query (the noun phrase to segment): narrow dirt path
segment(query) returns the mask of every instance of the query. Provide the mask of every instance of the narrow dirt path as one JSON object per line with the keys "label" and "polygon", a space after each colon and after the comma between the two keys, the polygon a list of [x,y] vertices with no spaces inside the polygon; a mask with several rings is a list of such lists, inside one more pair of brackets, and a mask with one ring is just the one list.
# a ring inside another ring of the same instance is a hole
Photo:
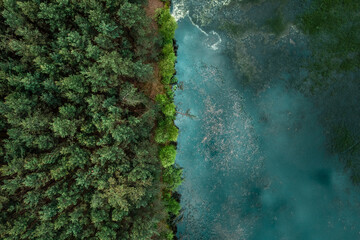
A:
{"label": "narrow dirt path", "polygon": [[[154,80],[145,85],[146,92],[151,99],[155,99],[155,96],[160,93],[164,93],[164,87],[162,83],[161,84],[161,79],[158,62],[154,62],[152,65],[154,70]],[[146,15],[149,17],[153,19],[152,22],[151,26],[154,30],[158,31],[158,26],[154,18],[156,11],[156,9],[164,7],[164,3],[159,0],[148,0],[148,4],[146,8],[145,7]]]}
{"label": "narrow dirt path", "polygon": [[[153,17],[155,14],[156,9],[161,8],[164,6],[164,3],[159,0],[148,0],[148,5],[145,10],[146,10],[146,13],[148,17]],[[156,23],[155,21],[155,24],[157,27]]]}

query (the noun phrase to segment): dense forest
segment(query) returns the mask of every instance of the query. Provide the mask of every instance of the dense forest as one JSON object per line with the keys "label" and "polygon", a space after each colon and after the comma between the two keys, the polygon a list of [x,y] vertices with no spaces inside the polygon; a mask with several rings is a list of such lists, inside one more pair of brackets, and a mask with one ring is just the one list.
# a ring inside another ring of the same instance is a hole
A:
{"label": "dense forest", "polygon": [[[175,57],[173,45],[173,38],[176,25],[170,14],[168,4],[154,16],[159,23],[155,27],[152,19],[145,14],[146,0],[59,0],[55,1],[25,0],[0,0],[0,175],[0,239],[173,239],[171,222],[179,211],[179,204],[172,194],[181,181],[181,169],[173,165],[176,152],[175,144],[178,130],[174,124],[175,106],[172,102],[173,92],[170,84],[173,80]],[[148,83],[156,80],[153,73],[157,62],[159,66],[164,86],[156,99],[151,99],[147,91]]]}

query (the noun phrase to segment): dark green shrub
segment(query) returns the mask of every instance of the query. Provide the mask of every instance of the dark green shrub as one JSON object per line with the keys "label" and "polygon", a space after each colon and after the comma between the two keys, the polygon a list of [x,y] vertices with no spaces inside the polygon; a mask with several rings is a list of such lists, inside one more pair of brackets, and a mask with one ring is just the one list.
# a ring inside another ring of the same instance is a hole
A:
{"label": "dark green shrub", "polygon": [[178,186],[182,183],[182,169],[178,167],[175,164],[175,166],[167,168],[163,170],[163,182],[166,183],[167,188],[171,190],[171,191],[175,191]]}
{"label": "dark green shrub", "polygon": [[178,215],[180,211],[181,208],[180,203],[173,198],[172,199],[171,194],[169,191],[168,193],[164,193],[163,198],[165,202],[165,206],[166,206],[168,212],[174,214],[174,215]]}

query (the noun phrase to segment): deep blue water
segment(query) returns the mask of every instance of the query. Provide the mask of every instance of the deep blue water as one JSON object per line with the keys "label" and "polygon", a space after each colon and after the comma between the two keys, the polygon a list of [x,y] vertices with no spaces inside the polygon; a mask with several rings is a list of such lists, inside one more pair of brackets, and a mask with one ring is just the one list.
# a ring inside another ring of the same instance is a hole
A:
{"label": "deep blue water", "polygon": [[[219,5],[203,5],[201,9],[206,15],[202,18],[196,14],[203,1],[187,7],[182,5],[187,3],[174,1],[175,14],[178,19],[176,38],[178,44],[177,77],[183,88],[177,90],[175,99],[178,111],[185,112],[189,109],[196,117],[192,119],[181,115],[177,117],[176,124],[180,130],[176,163],[184,168],[184,183],[178,188],[181,195],[182,217],[178,224],[178,238],[195,240],[200,239],[299,240],[335,240],[360,239],[360,195],[358,189],[353,186],[336,155],[330,153],[326,145],[325,130],[319,120],[320,111],[311,100],[289,85],[306,76],[306,70],[301,68],[301,63],[309,57],[306,41],[296,29],[290,28],[280,39],[272,35],[254,34],[245,37],[246,41],[240,42],[225,31],[219,32],[212,14]],[[252,78],[260,84],[246,85]],[[194,21],[198,23],[202,28],[194,25]],[[235,14],[242,16],[241,10]]]}

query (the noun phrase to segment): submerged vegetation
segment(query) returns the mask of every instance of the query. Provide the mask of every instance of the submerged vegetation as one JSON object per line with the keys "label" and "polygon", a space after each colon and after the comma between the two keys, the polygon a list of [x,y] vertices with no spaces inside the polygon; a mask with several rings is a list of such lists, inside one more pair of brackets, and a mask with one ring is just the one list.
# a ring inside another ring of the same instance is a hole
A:
{"label": "submerged vegetation", "polygon": [[304,32],[310,34],[313,39],[313,43],[317,49],[315,56],[316,58],[314,62],[317,62],[315,69],[323,74],[329,75],[334,71],[341,72],[353,70],[360,66],[360,59],[358,56],[360,49],[360,17],[357,10],[360,8],[360,2],[355,0],[349,0],[345,1],[341,0],[314,0],[309,9],[301,18],[301,26]]}
{"label": "submerged vegetation", "polygon": [[[176,24],[166,6],[157,16],[160,38],[144,11],[145,1],[92,0],[86,1],[28,1],[0,0],[0,129],[1,133],[0,170],[0,239],[110,239],[173,239],[173,233],[168,225],[179,211],[180,205],[172,196],[181,179],[181,169],[173,165],[176,152],[175,147],[178,131],[174,123],[175,106],[172,102],[172,89],[168,85],[174,73],[175,56],[172,43]],[[153,79],[153,68],[151,64],[160,58],[161,77],[167,93],[163,102],[155,103],[144,93],[144,85]],[[157,111],[159,104],[163,115]],[[155,134],[155,143],[152,139]]]}
{"label": "submerged vegetation", "polygon": [[267,20],[266,23],[266,24],[274,34],[279,35],[285,31],[286,29],[286,24],[284,22],[283,16],[279,13],[278,13],[272,18]]}
{"label": "submerged vegetation", "polygon": [[[329,149],[341,159],[351,171],[352,175],[360,174],[360,155],[357,147],[351,148],[352,144],[359,141],[360,126],[358,122],[360,111],[358,104],[359,95],[360,37],[360,1],[354,0],[325,0],[297,1],[279,0],[271,1],[262,0],[258,1],[232,1],[227,5],[222,7],[226,13],[223,13],[224,17],[220,22],[220,30],[225,31],[232,39],[233,59],[237,69],[242,78],[240,83],[257,91],[278,84],[282,84],[292,88],[304,94],[317,105],[320,120],[324,127]],[[233,17],[241,8],[241,13]],[[348,140],[351,132],[352,142]],[[350,147],[350,151],[342,151]],[[264,41],[260,45],[259,41]]]}
{"label": "submerged vegetation", "polygon": [[[359,131],[358,122],[358,117],[360,113],[357,109],[358,90],[359,80],[357,76],[359,76],[360,57],[360,16],[358,12],[360,6],[360,2],[356,0],[314,0],[300,19],[300,26],[304,33],[308,34],[311,40],[312,58],[308,63],[307,68],[310,74],[307,79],[311,91],[313,95],[322,95],[327,92],[332,93],[329,95],[325,95],[327,101],[333,99],[334,104],[328,112],[327,119],[331,119],[329,128],[331,141],[330,145],[333,151],[339,155],[351,172],[353,182],[357,184],[360,183],[360,160],[358,144],[359,140],[356,136]],[[337,94],[329,89],[336,88]],[[341,104],[346,101],[346,108]],[[352,109],[348,111],[345,109]]]}

